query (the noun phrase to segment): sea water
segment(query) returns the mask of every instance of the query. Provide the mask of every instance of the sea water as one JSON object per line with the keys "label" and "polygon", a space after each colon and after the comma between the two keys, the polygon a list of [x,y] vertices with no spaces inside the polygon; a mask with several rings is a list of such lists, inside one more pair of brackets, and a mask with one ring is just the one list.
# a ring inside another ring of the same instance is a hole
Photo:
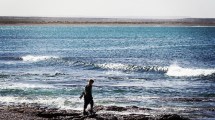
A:
{"label": "sea water", "polygon": [[38,26],[0,26],[0,104],[9,104],[33,103],[65,109],[77,109],[81,110],[83,107],[83,101],[79,97],[87,83],[88,79],[94,79],[93,94],[95,105],[137,106],[142,107],[149,108],[167,113],[178,113],[187,115],[191,117],[204,118],[215,118],[214,110],[215,106],[215,27],[155,27],[133,26],[42,26]]}

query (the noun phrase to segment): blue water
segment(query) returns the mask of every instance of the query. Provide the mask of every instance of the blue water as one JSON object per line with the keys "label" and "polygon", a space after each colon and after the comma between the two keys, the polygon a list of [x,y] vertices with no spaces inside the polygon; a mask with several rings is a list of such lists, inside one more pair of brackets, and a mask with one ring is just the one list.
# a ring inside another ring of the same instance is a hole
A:
{"label": "blue water", "polygon": [[209,109],[215,109],[215,27],[158,27],[128,26],[0,26],[0,104],[34,103],[66,109],[82,109],[83,101],[78,98],[87,82],[88,79],[95,79],[93,90],[94,101],[96,105],[111,105],[124,106],[133,105],[152,109],[169,113],[179,113],[183,115],[187,115],[192,118],[215,118],[214,111]]}

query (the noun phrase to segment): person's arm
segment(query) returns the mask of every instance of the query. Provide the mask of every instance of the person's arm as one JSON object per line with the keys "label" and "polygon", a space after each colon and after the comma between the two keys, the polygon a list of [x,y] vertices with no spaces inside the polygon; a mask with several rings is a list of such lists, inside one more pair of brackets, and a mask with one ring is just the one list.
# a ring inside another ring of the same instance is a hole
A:
{"label": "person's arm", "polygon": [[78,98],[82,99],[83,95],[84,97],[85,92],[82,92],[81,96]]}
{"label": "person's arm", "polygon": [[82,98],[86,93],[86,88],[85,86],[85,90],[84,90],[79,98],[82,99]]}

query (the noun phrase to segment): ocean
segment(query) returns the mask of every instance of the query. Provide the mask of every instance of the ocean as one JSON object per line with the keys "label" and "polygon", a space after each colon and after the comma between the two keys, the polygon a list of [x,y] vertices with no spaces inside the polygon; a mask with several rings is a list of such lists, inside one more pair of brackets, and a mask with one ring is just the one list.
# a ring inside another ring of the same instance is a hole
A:
{"label": "ocean", "polygon": [[215,106],[215,27],[158,27],[130,26],[117,26],[113,25],[109,26],[94,26],[90,25],[74,26],[47,26],[38,25],[30,26],[0,26],[0,104],[4,104],[9,105],[25,103],[35,103],[46,106],[55,107],[62,109],[73,109],[82,110],[83,106],[83,100],[78,99],[89,79],[94,79],[93,94],[95,105],[102,105],[107,106],[111,105],[122,106],[136,106],[153,109],[165,113],[174,113],[186,115],[192,118],[215,118],[214,110]]}

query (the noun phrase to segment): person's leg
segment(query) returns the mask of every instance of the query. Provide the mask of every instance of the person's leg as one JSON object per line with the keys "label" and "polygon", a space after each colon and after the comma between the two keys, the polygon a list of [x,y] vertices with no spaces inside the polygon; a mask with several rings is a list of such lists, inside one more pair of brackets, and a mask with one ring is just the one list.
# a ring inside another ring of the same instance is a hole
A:
{"label": "person's leg", "polygon": [[89,101],[90,100],[84,99],[84,107],[83,114],[86,115],[87,114],[86,109],[89,103]]}
{"label": "person's leg", "polygon": [[91,108],[90,112],[91,110],[91,114],[93,112],[93,108],[94,102],[92,99],[90,102]]}

